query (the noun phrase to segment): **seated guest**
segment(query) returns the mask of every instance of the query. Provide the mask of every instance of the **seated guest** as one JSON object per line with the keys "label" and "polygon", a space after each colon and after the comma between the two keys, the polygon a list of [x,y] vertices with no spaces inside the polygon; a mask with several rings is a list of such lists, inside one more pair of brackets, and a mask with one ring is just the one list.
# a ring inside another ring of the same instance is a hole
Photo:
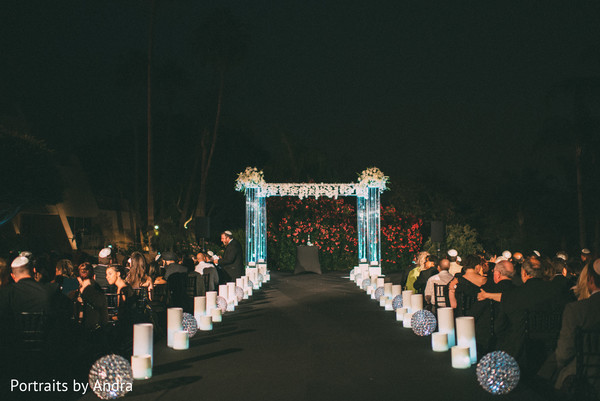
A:
{"label": "seated guest", "polygon": [[557,288],[561,292],[570,296],[572,295],[570,289],[571,285],[569,280],[567,277],[568,271],[568,267],[566,261],[561,258],[557,257],[552,260],[549,264],[548,269],[548,278]]}
{"label": "seated guest", "polygon": [[95,281],[101,288],[105,288],[109,285],[106,280],[106,275],[105,271],[108,266],[113,263],[113,253],[111,248],[108,247],[101,250],[98,255],[98,264],[94,268],[94,273]]}
{"label": "seated guest", "polygon": [[419,275],[413,284],[414,289],[418,293],[423,293],[427,284],[428,279],[432,276],[438,273],[438,258],[434,255],[428,255],[425,261],[425,264]]}
{"label": "seated guest", "polygon": [[76,316],[86,333],[93,332],[103,328],[108,322],[107,302],[103,290],[94,279],[94,267],[89,263],[84,263],[79,266],[78,271],[79,273],[78,280],[80,284],[79,289],[76,294]]}
{"label": "seated guest", "polygon": [[135,294],[133,288],[122,278],[127,274],[123,266],[111,265],[106,270],[106,278],[109,285],[114,285],[117,290],[117,298],[118,312],[115,320],[128,324],[133,324],[133,318],[132,314],[135,309]]}
{"label": "seated guest", "polygon": [[[528,317],[537,313],[543,313],[552,314],[561,312],[567,300],[552,283],[542,279],[543,275],[542,265],[539,259],[535,257],[529,257],[523,262],[521,273],[523,285],[501,295],[501,307],[506,316],[508,323],[507,334],[498,345],[499,349],[504,350],[515,358],[521,367],[523,374],[534,373],[546,358],[545,344],[528,342],[536,330],[535,326],[528,331]],[[525,353],[527,344],[527,355]]]}
{"label": "seated guest", "polygon": [[588,276],[589,265],[585,265],[578,275],[576,283],[572,289],[575,296],[576,296],[577,300],[581,300],[589,298],[591,294],[589,290],[588,281],[589,281]]}
{"label": "seated guest", "polygon": [[456,311],[457,316],[464,316],[470,308],[476,301],[481,288],[487,282],[486,273],[486,263],[484,259],[476,255],[468,255],[463,262],[462,274],[456,275],[449,285],[449,296],[451,305]]}
{"label": "seated guest", "polygon": [[152,261],[148,266],[148,274],[152,280],[154,285],[162,285],[167,283],[162,272],[164,270],[158,261]]}
{"label": "seated guest", "polygon": [[184,266],[178,263],[177,264],[178,259],[176,253],[168,251],[162,254],[161,257],[165,263],[165,272],[164,279],[168,281],[169,276],[176,273],[183,273],[188,274],[188,269]]}
{"label": "seated guest", "polygon": [[[435,306],[436,302],[434,291],[434,284],[447,286],[453,279],[453,275],[449,273],[450,266],[451,262],[448,258],[442,258],[437,269],[439,273],[431,276],[428,280],[424,292],[424,297],[426,302]],[[438,300],[437,307],[444,307],[448,306],[445,300]]]}
{"label": "seated guest", "polygon": [[450,261],[450,266],[449,273],[453,275],[453,276],[459,273],[461,273],[462,269],[462,267],[459,262],[458,259],[458,254],[457,250],[453,249],[451,249],[447,251],[448,258]]}
{"label": "seated guest", "polygon": [[202,275],[209,275],[209,284],[207,289],[206,287],[206,291],[214,291],[218,288],[219,282],[219,278],[218,273],[215,267],[211,262],[212,258],[207,254],[201,253],[197,253],[197,259],[199,262],[195,268],[195,271]]}
{"label": "seated guest", "polygon": [[[566,378],[576,374],[575,345],[575,333],[577,328],[586,329],[600,329],[600,259],[596,259],[592,265],[588,265],[587,283],[591,294],[589,298],[567,304],[564,311],[561,329],[555,353],[557,373],[556,388],[562,388]],[[596,383],[589,383],[596,388],[597,394],[600,394],[600,380],[598,379],[600,372],[595,371]],[[595,344],[596,349],[600,349],[600,344]]]}
{"label": "seated guest", "polygon": [[153,289],[153,281],[151,277],[147,274],[148,270],[147,263],[145,257],[139,252],[132,252],[130,259],[130,267],[129,272],[126,278],[126,282],[135,290],[139,289],[143,289],[147,290],[146,294],[151,293]]}
{"label": "seated guest", "polygon": [[78,280],[74,278],[74,267],[72,263],[69,259],[62,259],[57,262],[55,269],[55,278],[54,282],[57,283],[63,294],[67,295],[73,291],[77,290],[79,286]]}

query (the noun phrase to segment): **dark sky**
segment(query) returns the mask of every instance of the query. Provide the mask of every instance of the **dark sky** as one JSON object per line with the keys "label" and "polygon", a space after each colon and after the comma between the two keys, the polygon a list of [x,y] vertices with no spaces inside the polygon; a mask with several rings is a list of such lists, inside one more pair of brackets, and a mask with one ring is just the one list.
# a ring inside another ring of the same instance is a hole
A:
{"label": "dark sky", "polygon": [[[155,54],[158,60],[177,59],[180,64],[191,67],[191,32],[210,8],[226,6],[248,26],[251,44],[247,57],[229,79],[224,107],[225,119],[254,130],[266,144],[277,142],[282,131],[313,147],[326,150],[334,158],[356,158],[356,168],[378,165],[385,173],[404,174],[423,169],[466,172],[473,168],[498,173],[494,157],[508,156],[507,165],[520,168],[522,159],[536,142],[546,116],[545,99],[552,87],[569,78],[597,76],[600,70],[600,3],[593,1],[379,1],[175,1],[159,0]],[[63,1],[4,0],[0,6],[0,113],[9,114],[22,113],[42,138],[81,138],[114,134],[127,117],[114,84],[116,65],[129,50],[145,51],[148,15],[148,1]]]}

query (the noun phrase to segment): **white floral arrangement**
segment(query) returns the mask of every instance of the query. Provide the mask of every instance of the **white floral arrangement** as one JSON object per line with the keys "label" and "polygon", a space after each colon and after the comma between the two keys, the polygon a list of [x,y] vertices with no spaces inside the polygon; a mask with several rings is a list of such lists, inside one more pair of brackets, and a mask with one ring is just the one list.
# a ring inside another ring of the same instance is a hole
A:
{"label": "white floral arrangement", "polygon": [[373,187],[377,187],[383,190],[387,189],[387,184],[389,180],[389,177],[384,175],[380,169],[376,167],[370,167],[361,172],[358,176],[358,181],[361,186]]}
{"label": "white floral arrangement", "polygon": [[262,170],[259,170],[255,167],[247,167],[244,172],[239,173],[236,182],[235,189],[238,191],[243,191],[247,188],[253,188],[260,187],[265,184],[264,176]]}

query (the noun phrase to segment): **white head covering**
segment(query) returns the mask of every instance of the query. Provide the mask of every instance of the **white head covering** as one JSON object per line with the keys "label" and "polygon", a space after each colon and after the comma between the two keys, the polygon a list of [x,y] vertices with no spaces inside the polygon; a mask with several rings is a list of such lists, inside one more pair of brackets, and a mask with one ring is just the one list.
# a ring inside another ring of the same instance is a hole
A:
{"label": "white head covering", "polygon": [[11,264],[11,268],[19,268],[25,266],[29,263],[29,259],[27,257],[23,256],[17,256],[19,257],[15,258]]}
{"label": "white head covering", "polygon": [[24,251],[20,252],[19,256],[25,257],[29,259],[33,256],[32,252],[28,251]]}
{"label": "white head covering", "polygon": [[502,256],[505,260],[509,260],[512,256],[512,253],[510,251],[506,250],[502,252]]}
{"label": "white head covering", "polygon": [[111,256],[112,250],[111,248],[103,248],[99,253],[99,258],[107,258]]}
{"label": "white head covering", "polygon": [[556,254],[556,257],[561,259],[565,261],[567,261],[567,257],[566,253],[561,251]]}
{"label": "white head covering", "polygon": [[591,251],[587,248],[583,248],[581,252],[582,254],[586,254],[587,255],[591,254]]}
{"label": "white head covering", "polygon": [[451,257],[457,257],[458,255],[458,254],[457,250],[453,249],[449,249],[451,250],[448,250],[447,254]]}

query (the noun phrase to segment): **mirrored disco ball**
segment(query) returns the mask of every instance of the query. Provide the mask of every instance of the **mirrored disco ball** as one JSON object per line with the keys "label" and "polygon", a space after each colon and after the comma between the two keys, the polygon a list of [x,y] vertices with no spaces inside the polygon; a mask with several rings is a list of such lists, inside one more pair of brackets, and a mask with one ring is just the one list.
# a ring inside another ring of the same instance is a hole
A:
{"label": "mirrored disco ball", "polygon": [[479,383],[487,392],[497,395],[506,394],[513,390],[518,384],[520,377],[520,369],[518,364],[515,359],[504,351],[494,351],[484,356],[477,365],[476,372]]}
{"label": "mirrored disco ball", "polygon": [[128,392],[132,390],[133,377],[131,365],[126,359],[118,355],[110,354],[98,359],[92,366],[90,370],[88,380],[90,387],[100,399],[107,400],[123,397]]}
{"label": "mirrored disco ball", "polygon": [[403,307],[403,300],[402,295],[396,295],[393,300],[392,303],[393,309],[395,310]]}
{"label": "mirrored disco ball", "polygon": [[260,283],[263,283],[264,282],[264,278],[262,274],[260,272],[257,277],[257,281]]}
{"label": "mirrored disco ball", "polygon": [[377,287],[375,291],[375,298],[378,302],[380,299],[384,294],[384,287]]}
{"label": "mirrored disco ball", "polygon": [[354,268],[352,269],[351,270],[349,274],[351,275],[355,273],[355,269]]}
{"label": "mirrored disco ball", "polygon": [[427,336],[434,332],[437,326],[437,321],[435,316],[432,312],[425,310],[419,310],[412,315],[411,322],[411,326],[414,333],[420,336]]}
{"label": "mirrored disco ball", "polygon": [[370,287],[371,283],[371,281],[368,277],[366,280],[365,278],[362,282],[361,288],[364,290],[366,290],[369,285]]}
{"label": "mirrored disco ball", "polygon": [[220,296],[218,296],[216,302],[218,308],[222,310],[220,311],[224,314],[226,312],[227,308],[227,303],[226,299]]}
{"label": "mirrored disco ball", "polygon": [[355,279],[357,283],[361,283],[362,285],[362,274],[358,273],[360,274],[355,275]]}
{"label": "mirrored disco ball", "polygon": [[192,338],[196,333],[198,329],[197,324],[197,322],[195,318],[192,314],[187,313],[183,313],[183,315],[182,326],[183,330],[188,332],[189,338]]}
{"label": "mirrored disco ball", "polygon": [[251,288],[251,290],[254,286],[253,282],[250,280],[248,280],[248,288]]}
{"label": "mirrored disco ball", "polygon": [[244,296],[244,292],[242,288],[238,286],[235,287],[235,292],[238,302],[240,302],[242,301]]}

